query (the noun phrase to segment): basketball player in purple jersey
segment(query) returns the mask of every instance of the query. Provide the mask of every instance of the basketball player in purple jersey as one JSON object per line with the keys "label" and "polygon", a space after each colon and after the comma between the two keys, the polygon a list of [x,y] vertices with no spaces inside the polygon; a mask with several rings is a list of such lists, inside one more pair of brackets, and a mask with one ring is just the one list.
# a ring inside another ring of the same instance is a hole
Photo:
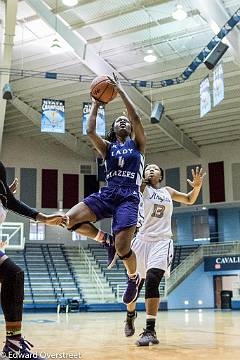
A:
{"label": "basketball player in purple jersey", "polygon": [[128,117],[121,116],[114,121],[106,140],[96,134],[96,118],[99,107],[101,103],[93,99],[89,119],[87,132],[90,139],[95,148],[105,161],[107,186],[100,189],[100,191],[89,196],[69,210],[66,214],[69,218],[68,229],[84,234],[97,240],[98,230],[88,222],[94,222],[102,219],[111,217],[113,218],[112,227],[115,238],[115,247],[119,258],[123,260],[125,266],[128,274],[128,285],[123,297],[123,302],[129,304],[135,300],[137,296],[140,279],[139,274],[136,273],[136,257],[134,252],[130,248],[132,239],[136,226],[138,218],[138,207],[140,199],[139,193],[144,165],[145,136],[143,127],[140,119],[133,104],[124,90],[115,75],[113,79],[109,78],[109,83],[113,85],[118,92],[124,103],[127,109]]}

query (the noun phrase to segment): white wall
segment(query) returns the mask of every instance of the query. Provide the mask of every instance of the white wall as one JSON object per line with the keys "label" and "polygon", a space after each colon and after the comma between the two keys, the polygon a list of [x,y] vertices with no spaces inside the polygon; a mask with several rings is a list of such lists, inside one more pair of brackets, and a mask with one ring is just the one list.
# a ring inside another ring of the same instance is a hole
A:
{"label": "white wall", "polygon": [[[4,136],[1,159],[7,167],[15,167],[15,175],[20,179],[20,168],[37,168],[37,208],[41,208],[41,183],[42,169],[58,169],[58,200],[62,200],[63,178],[63,174],[80,174],[80,164],[92,164],[94,172],[95,174],[95,158],[92,162],[82,161],[81,158],[81,154],[78,155],[69,150],[63,145],[56,145],[41,141],[37,138],[23,138],[19,136]],[[80,175],[79,188],[80,200],[83,196],[84,188],[83,175]]]}
{"label": "white wall", "polygon": [[[37,199],[36,208],[46,213],[52,213],[57,211],[57,209],[41,209],[41,183],[42,169],[58,169],[58,200],[62,200],[63,178],[63,174],[79,174],[79,199],[83,199],[84,189],[84,175],[80,175],[80,164],[90,164],[90,162],[85,161],[81,161],[81,153],[79,156],[62,145],[49,144],[48,142],[40,141],[36,138],[25,138],[13,136],[4,136],[1,157],[1,159],[6,167],[15,167],[15,175],[19,180],[19,189],[20,187],[20,168],[37,168]],[[71,241],[71,233],[61,228],[51,227],[47,227],[46,232],[46,242],[59,243],[63,243],[73,245],[77,244]],[[10,211],[7,217],[7,221],[23,222],[25,229],[25,236],[28,240],[29,226],[29,219],[24,218],[11,212]],[[91,164],[94,172],[96,171],[95,166],[95,158]],[[19,199],[19,191],[15,196]]]}
{"label": "white wall", "polygon": [[[206,172],[208,171],[208,163],[213,162],[224,161],[225,187],[225,194],[227,202],[233,202],[232,181],[232,168],[231,170],[232,163],[240,163],[240,156],[239,158],[240,151],[240,141],[233,141],[235,142],[217,144],[206,146],[201,147],[201,157],[199,158],[189,152],[184,150],[180,150],[157,153],[158,154],[147,154],[146,159],[146,163],[155,163],[160,165],[164,169],[172,168],[176,167],[180,167],[180,183],[182,192],[187,190],[186,173],[186,166],[192,165],[200,163],[203,167]],[[203,190],[203,203],[209,203],[209,195],[208,176],[207,174]]]}
{"label": "white wall", "polygon": [[[41,206],[41,168],[58,169],[58,191],[59,193],[58,200],[62,200],[62,189],[63,173],[75,174],[79,172],[80,164],[90,163],[91,162],[81,161],[81,154],[77,155],[62,145],[58,145],[50,144],[44,141],[40,141],[36,138],[25,138],[8,136],[4,136],[1,159],[7,166],[16,168],[16,176],[20,177],[20,167],[35,168],[40,169],[37,173],[37,209]],[[176,167],[180,167],[180,182],[182,191],[187,191],[186,172],[186,166],[201,163],[205,171],[208,172],[208,162],[224,161],[225,185],[226,202],[233,202],[232,179],[232,163],[240,163],[240,141],[234,142],[210,145],[201,147],[201,158],[198,157],[185,150],[180,150],[156,153],[152,154],[147,154],[146,159],[147,163],[153,162],[158,164],[165,169]],[[209,203],[209,197],[208,174],[203,189],[203,203]],[[80,175],[79,188],[80,200],[83,196],[83,176]],[[95,157],[93,157],[92,165],[95,173],[96,169]]]}
{"label": "white wall", "polygon": [[[79,156],[66,148],[62,145],[58,145],[50,144],[45,141],[40,141],[36,138],[28,138],[4,136],[1,159],[7,167],[15,167],[16,173],[20,181],[20,168],[24,167],[28,168],[37,168],[37,208],[41,209],[41,168],[58,169],[58,189],[59,193],[58,200],[62,200],[62,187],[63,173],[75,174],[79,174],[80,163],[86,164],[86,161],[81,162],[81,153]],[[239,156],[240,152],[240,141],[236,141],[231,143],[225,143],[201,147],[201,159],[184,150],[180,150],[155,154],[147,154],[146,159],[147,163],[153,162],[158,164],[165,169],[176,167],[180,167],[180,182],[182,191],[187,191],[186,172],[186,166],[200,163],[207,172],[209,162],[224,161],[226,201],[230,202],[233,201],[232,186],[232,175],[231,164],[240,162]],[[204,203],[209,203],[209,194],[208,179],[206,179],[203,190],[203,199]],[[83,175],[80,175],[79,188],[80,200],[83,197],[84,183]],[[92,165],[95,173],[95,158],[93,158]],[[49,235],[54,241],[54,237],[50,230]],[[54,209],[50,209],[50,213],[54,212]],[[59,240],[62,241],[62,236]]]}

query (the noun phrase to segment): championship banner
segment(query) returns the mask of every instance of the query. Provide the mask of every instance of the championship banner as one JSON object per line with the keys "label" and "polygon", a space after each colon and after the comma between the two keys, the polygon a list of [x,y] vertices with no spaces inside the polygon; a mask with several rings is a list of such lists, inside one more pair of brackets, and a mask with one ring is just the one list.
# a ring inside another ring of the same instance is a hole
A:
{"label": "championship banner", "polygon": [[213,73],[213,105],[215,106],[219,104],[224,98],[224,85],[223,68],[223,64],[221,63],[214,68]]}
{"label": "championship banner", "polygon": [[200,117],[202,117],[208,113],[211,109],[211,102],[210,87],[210,83],[208,75],[207,77],[202,80],[200,84]]}
{"label": "championship banner", "polygon": [[65,133],[65,101],[60,100],[46,99],[42,99],[42,106],[41,127],[41,132],[63,133]]}
{"label": "championship banner", "polygon": [[[96,121],[96,133],[100,136],[105,136],[105,110],[104,105],[100,105],[99,109],[98,110]],[[83,135],[87,135],[86,128],[87,130],[87,125],[91,107],[92,104],[89,102],[84,102],[83,105],[83,113],[82,117],[83,131]]]}

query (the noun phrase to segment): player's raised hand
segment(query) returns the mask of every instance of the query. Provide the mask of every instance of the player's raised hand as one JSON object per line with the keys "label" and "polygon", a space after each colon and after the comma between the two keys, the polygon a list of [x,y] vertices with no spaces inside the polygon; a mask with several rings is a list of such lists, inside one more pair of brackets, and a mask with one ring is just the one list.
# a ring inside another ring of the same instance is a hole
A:
{"label": "player's raised hand", "polygon": [[2,241],[1,243],[0,241],[0,249],[4,249],[7,245],[7,243]]}
{"label": "player's raised hand", "polygon": [[48,225],[57,226],[62,226],[64,227],[68,225],[69,220],[68,216],[64,214],[65,215],[57,214],[48,215],[41,213],[40,212],[37,216],[36,220],[40,222],[42,222]]}
{"label": "player's raised hand", "polygon": [[201,187],[203,182],[204,177],[206,176],[206,172],[203,173],[203,169],[201,167],[199,171],[199,167],[197,166],[195,170],[193,168],[192,171],[192,175],[193,179],[191,180],[187,179],[188,184],[193,188]]}
{"label": "player's raised hand", "polygon": [[113,87],[117,90],[115,91],[121,92],[119,91],[124,91],[120,82],[116,74],[114,73],[113,72],[113,77],[108,76],[108,80],[109,79],[107,82],[113,86],[115,86]]}
{"label": "player's raised hand", "polygon": [[9,185],[9,188],[13,195],[14,194],[15,194],[17,190],[18,186],[18,178],[15,178],[13,182]]}
{"label": "player's raised hand", "polygon": [[92,100],[92,104],[98,107],[101,105],[105,105],[103,104],[105,103],[101,102],[93,97],[90,99]]}

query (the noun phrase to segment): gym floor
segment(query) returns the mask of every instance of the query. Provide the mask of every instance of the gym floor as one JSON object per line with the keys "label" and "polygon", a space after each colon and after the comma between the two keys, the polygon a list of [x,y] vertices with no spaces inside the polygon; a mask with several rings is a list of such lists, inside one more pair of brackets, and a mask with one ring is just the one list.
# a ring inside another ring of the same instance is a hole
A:
{"label": "gym floor", "polygon": [[[145,322],[145,312],[140,312],[136,321],[136,334],[131,338],[126,338],[123,333],[125,313],[89,313],[53,314],[24,314],[24,337],[35,345],[33,350],[39,354],[51,358],[62,358],[92,360],[144,360],[148,359],[155,360],[179,359],[190,360],[210,359],[215,360],[239,360],[240,348],[239,336],[240,332],[240,312],[228,311],[224,312],[207,310],[202,312],[196,311],[176,311],[160,312],[158,317],[157,334],[161,344],[149,347],[138,347],[134,344],[138,336],[142,332]],[[4,331],[2,324],[2,335]]]}

